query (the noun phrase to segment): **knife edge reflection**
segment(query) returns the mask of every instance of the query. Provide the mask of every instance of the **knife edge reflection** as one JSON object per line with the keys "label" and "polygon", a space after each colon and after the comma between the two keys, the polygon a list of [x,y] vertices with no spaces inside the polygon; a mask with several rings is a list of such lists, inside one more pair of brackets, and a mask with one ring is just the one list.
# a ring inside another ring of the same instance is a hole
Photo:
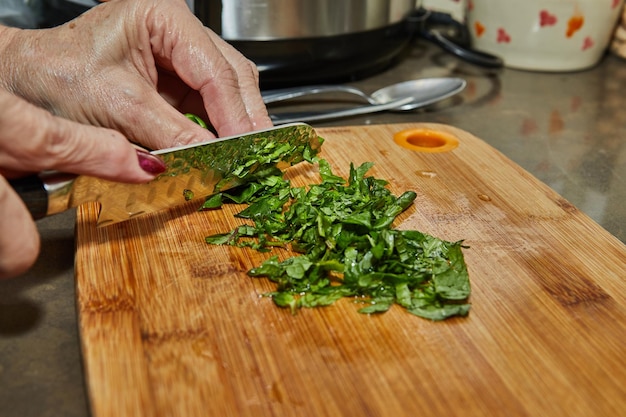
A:
{"label": "knife edge reflection", "polygon": [[102,226],[114,224],[129,219],[183,204],[187,202],[184,191],[189,188],[195,196],[204,197],[214,194],[217,185],[222,178],[218,174],[210,175],[197,169],[193,169],[186,173],[175,176],[161,176],[147,184],[130,184],[107,181],[92,177],[79,177],[74,182],[72,197],[69,202],[71,207],[75,207],[87,201],[98,201],[101,205],[97,226]]}

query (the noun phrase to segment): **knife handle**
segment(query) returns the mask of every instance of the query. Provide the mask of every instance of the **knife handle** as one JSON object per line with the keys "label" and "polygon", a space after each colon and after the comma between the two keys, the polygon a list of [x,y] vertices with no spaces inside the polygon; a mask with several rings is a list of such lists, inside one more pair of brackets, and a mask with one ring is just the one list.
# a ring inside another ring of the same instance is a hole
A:
{"label": "knife handle", "polygon": [[32,175],[22,178],[9,180],[9,183],[23,201],[35,221],[36,220],[45,217],[48,211],[48,193],[44,184],[44,181],[37,175]]}
{"label": "knife handle", "polygon": [[78,175],[65,173],[54,171],[46,171],[41,173],[28,176],[22,178],[9,180],[9,183],[24,202],[33,218],[35,220],[70,209],[70,201],[72,185]]}

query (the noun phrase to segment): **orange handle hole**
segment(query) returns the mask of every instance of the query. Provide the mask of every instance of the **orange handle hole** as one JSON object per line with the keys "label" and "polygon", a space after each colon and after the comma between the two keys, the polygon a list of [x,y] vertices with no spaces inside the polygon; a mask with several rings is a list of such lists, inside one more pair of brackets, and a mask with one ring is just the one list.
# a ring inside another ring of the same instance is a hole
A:
{"label": "orange handle hole", "polygon": [[444,132],[428,129],[409,129],[394,134],[394,142],[399,145],[408,149],[421,152],[447,152],[456,148],[459,144],[458,139],[454,136]]}

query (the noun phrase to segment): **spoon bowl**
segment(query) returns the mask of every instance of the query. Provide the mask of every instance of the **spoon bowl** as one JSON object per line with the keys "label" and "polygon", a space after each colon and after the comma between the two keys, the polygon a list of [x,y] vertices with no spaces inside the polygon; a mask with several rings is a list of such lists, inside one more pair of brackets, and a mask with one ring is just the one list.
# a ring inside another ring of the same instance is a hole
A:
{"label": "spoon bowl", "polygon": [[378,104],[384,104],[408,97],[413,98],[410,102],[393,109],[399,111],[408,111],[423,107],[452,96],[458,93],[464,89],[466,85],[466,81],[459,78],[424,78],[402,82],[384,87],[372,93],[370,97]]}

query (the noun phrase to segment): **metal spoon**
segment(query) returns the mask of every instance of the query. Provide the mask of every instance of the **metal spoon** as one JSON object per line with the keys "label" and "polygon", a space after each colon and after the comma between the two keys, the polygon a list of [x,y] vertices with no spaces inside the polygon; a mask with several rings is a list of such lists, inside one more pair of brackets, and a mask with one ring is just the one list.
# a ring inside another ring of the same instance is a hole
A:
{"label": "metal spoon", "polygon": [[267,104],[309,95],[333,92],[353,94],[367,100],[370,105],[344,109],[339,109],[324,111],[270,114],[275,125],[297,121],[311,121],[353,116],[389,110],[400,111],[406,111],[429,105],[458,93],[466,87],[466,81],[459,78],[427,78],[402,82],[385,87],[369,95],[354,87],[329,85],[308,86],[266,91],[262,93],[265,103]]}

